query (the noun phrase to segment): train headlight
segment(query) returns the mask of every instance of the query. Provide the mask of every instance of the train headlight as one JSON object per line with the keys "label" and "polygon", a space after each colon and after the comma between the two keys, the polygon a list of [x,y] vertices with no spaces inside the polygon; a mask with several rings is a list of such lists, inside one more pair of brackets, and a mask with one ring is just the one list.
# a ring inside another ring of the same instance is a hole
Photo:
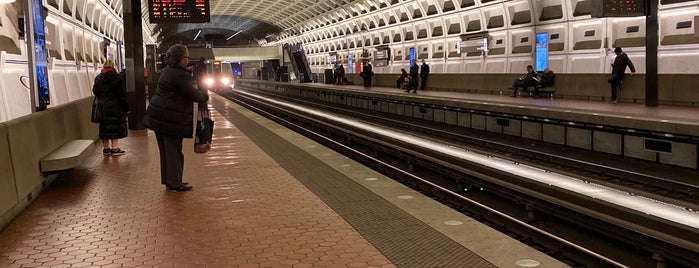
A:
{"label": "train headlight", "polygon": [[205,82],[206,85],[210,86],[214,84],[214,79],[210,78],[206,78],[204,82]]}
{"label": "train headlight", "polygon": [[230,79],[226,77],[225,77],[221,79],[221,81],[224,85],[228,85],[230,83]]}

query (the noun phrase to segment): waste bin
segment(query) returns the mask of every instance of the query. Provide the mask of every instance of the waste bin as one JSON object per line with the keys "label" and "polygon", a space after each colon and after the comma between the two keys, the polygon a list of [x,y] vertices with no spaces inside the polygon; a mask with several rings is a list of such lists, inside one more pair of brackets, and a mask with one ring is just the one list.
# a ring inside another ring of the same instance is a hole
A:
{"label": "waste bin", "polygon": [[333,70],[331,69],[324,69],[324,78],[325,84],[334,84],[334,79]]}

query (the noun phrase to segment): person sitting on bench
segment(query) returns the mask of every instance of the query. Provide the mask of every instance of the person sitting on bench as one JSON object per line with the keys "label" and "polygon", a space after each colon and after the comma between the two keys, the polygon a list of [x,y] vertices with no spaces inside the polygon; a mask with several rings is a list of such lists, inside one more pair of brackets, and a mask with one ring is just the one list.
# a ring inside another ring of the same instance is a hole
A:
{"label": "person sitting on bench", "polygon": [[403,68],[401,68],[401,73],[397,79],[396,82],[396,87],[398,88],[402,88],[402,84],[405,80],[406,77],[408,77],[408,75],[407,71]]}
{"label": "person sitting on bench", "polygon": [[553,87],[553,85],[555,81],[555,75],[553,71],[552,71],[547,67],[546,67],[540,77],[540,82],[539,84],[541,88]]}
{"label": "person sitting on bench", "polygon": [[521,77],[517,79],[513,82],[512,88],[514,91],[512,97],[517,97],[518,93],[518,91],[522,88],[526,89],[528,87],[534,87],[538,86],[538,80],[537,73],[534,71],[533,66],[529,65],[525,68],[527,68],[527,73],[525,77]]}

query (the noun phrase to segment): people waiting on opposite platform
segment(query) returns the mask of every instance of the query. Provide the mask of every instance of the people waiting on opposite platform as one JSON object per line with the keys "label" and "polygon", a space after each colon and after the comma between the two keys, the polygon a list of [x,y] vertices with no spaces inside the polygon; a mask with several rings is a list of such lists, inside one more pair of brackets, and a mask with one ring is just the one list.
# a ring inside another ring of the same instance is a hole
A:
{"label": "people waiting on opposite platform", "polygon": [[405,81],[408,76],[409,76],[407,72],[404,68],[401,68],[401,73],[397,79],[396,82],[396,88],[402,88],[402,85]]}
{"label": "people waiting on opposite platform", "polygon": [[342,85],[345,74],[345,70],[342,64],[337,64],[336,62],[336,66],[334,70],[335,82],[334,84],[337,85]]}
{"label": "people waiting on opposite platform", "polygon": [[[517,97],[519,89],[525,89],[528,87],[537,87],[539,83],[538,80],[539,79],[537,74],[534,70],[533,66],[529,65],[525,68],[527,68],[527,73],[524,77],[520,77],[515,80],[512,85],[513,93],[512,97]],[[536,88],[534,93],[538,94],[538,90]]]}

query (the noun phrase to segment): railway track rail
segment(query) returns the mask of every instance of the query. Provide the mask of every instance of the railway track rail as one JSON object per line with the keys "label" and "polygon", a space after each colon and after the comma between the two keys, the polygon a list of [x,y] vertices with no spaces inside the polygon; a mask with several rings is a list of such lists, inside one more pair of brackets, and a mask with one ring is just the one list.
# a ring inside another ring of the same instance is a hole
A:
{"label": "railway track rail", "polygon": [[[372,113],[278,96],[271,96],[252,90],[239,90],[223,95],[286,126],[411,186],[537,248],[574,266],[587,267],[660,267],[699,267],[699,230],[691,227],[588,197],[575,192],[531,180],[524,176],[456,156],[461,153],[479,155],[493,162],[503,161],[545,172],[553,172],[579,179],[585,183],[597,185],[679,206],[691,212],[697,211],[696,186],[685,183],[556,155],[539,152],[530,148],[514,147],[506,143],[469,136],[458,130],[394,116]],[[328,120],[328,114],[339,120]],[[403,140],[394,136],[407,136]],[[388,135],[380,130],[389,130]],[[443,147],[439,151],[432,147]]]}

